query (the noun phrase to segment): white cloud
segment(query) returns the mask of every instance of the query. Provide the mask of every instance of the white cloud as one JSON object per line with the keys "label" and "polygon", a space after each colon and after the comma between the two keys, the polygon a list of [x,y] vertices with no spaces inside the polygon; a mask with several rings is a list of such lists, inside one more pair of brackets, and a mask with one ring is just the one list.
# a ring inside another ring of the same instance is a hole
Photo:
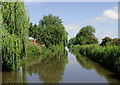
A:
{"label": "white cloud", "polygon": [[117,20],[118,18],[118,6],[116,6],[111,9],[106,10],[103,12],[103,16],[109,19],[113,19]]}
{"label": "white cloud", "polygon": [[97,17],[92,21],[96,22],[105,23],[111,24],[115,22],[112,20],[107,19],[109,18],[103,17]]}
{"label": "white cloud", "polygon": [[75,37],[75,35],[79,32],[80,28],[80,26],[78,25],[73,24],[69,24],[64,26],[66,31],[70,34],[68,34],[68,39],[73,38],[71,37]]}
{"label": "white cloud", "polygon": [[102,16],[99,16],[93,19],[89,20],[86,21],[88,22],[94,22],[92,23],[96,22],[105,23],[111,24],[114,23],[115,20],[118,20],[118,6],[116,6],[110,9],[106,9],[108,10],[103,11]]}
{"label": "white cloud", "polygon": [[76,30],[80,28],[80,26],[78,25],[71,24],[63,26],[67,29],[65,30]]}

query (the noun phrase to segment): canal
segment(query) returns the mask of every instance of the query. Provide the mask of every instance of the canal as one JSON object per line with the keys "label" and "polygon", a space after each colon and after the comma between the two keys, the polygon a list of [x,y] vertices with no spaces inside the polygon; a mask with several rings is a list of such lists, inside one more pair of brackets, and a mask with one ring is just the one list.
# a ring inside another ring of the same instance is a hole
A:
{"label": "canal", "polygon": [[100,64],[93,61],[87,57],[82,56],[78,54],[73,54],[70,52],[69,51],[67,47],[66,50],[64,52],[62,51],[56,54],[56,53],[51,54],[53,55],[45,55],[48,56],[44,59],[41,59],[37,61],[32,63],[32,64],[22,66],[20,69],[12,72],[2,72],[2,83],[120,83],[120,75],[114,73],[102,67]]}

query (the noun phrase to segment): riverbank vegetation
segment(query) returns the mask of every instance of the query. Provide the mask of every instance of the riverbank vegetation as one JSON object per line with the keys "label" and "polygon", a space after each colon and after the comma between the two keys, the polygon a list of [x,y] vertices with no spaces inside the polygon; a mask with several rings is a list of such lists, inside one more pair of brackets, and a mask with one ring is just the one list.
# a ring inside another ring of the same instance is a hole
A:
{"label": "riverbank vegetation", "polygon": [[[115,72],[116,72],[120,73],[120,56],[119,41],[120,39],[116,38],[113,39],[108,37],[103,38],[101,44],[97,44],[98,42],[98,41],[95,37],[93,40],[93,38],[89,40],[89,38],[93,36],[94,36],[95,29],[91,30],[91,27],[89,26],[85,27],[83,27],[76,36],[76,37],[73,38],[69,40],[69,42],[68,47],[75,51],[76,51],[87,57],[89,57],[97,62],[98,62],[104,65],[104,67],[105,67]],[[83,30],[87,30],[83,33],[82,32]],[[83,36],[82,38],[80,37]],[[89,43],[87,42],[89,41]],[[87,40],[88,38],[88,41]]]}
{"label": "riverbank vegetation", "polygon": [[119,47],[114,45],[114,46],[107,45],[106,47],[102,47],[99,45],[85,45],[79,46],[81,45],[77,45],[72,48],[72,49],[78,52],[87,57],[89,57],[94,60],[102,64],[109,69],[116,72],[120,72],[120,49],[117,48]]}
{"label": "riverbank vegetation", "polygon": [[[89,70],[93,70],[94,69],[101,77],[105,77],[108,82],[111,83],[117,83],[115,82],[119,83],[119,76],[120,74],[119,73],[117,74],[103,67],[104,66],[100,64],[102,63],[98,63],[91,59],[89,58],[91,57],[87,57],[83,55],[79,52],[75,50],[70,50],[71,53],[75,55],[78,62],[81,66],[82,67],[85,69]],[[111,79],[114,78],[116,79]]]}

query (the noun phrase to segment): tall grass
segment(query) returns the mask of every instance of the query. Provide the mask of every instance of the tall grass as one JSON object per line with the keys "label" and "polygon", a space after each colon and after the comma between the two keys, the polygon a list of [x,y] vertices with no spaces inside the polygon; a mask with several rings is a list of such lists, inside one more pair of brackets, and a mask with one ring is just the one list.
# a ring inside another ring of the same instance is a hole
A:
{"label": "tall grass", "polygon": [[119,50],[118,46],[112,45],[113,46],[108,45],[105,47],[103,47],[99,45],[76,45],[72,48],[75,52],[76,51],[80,53],[85,56],[89,57],[94,60],[102,64],[107,68],[108,68],[116,72],[119,72],[120,74],[120,48]]}

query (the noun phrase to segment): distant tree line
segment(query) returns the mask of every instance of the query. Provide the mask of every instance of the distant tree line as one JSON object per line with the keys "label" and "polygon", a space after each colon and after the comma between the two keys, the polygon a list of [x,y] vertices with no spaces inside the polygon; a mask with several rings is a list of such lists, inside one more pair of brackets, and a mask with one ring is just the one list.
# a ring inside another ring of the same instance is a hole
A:
{"label": "distant tree line", "polygon": [[[68,46],[75,45],[87,45],[94,44],[98,44],[99,41],[98,40],[95,36],[94,34],[95,32],[95,28],[89,25],[88,26],[81,28],[79,32],[78,32],[76,36],[70,39],[69,42]],[[120,41],[120,39],[119,38],[115,38],[113,39],[109,37],[105,37],[104,39],[103,37],[101,44],[100,42],[100,46],[105,46],[109,44],[110,45],[117,45],[115,46],[119,45]]]}

